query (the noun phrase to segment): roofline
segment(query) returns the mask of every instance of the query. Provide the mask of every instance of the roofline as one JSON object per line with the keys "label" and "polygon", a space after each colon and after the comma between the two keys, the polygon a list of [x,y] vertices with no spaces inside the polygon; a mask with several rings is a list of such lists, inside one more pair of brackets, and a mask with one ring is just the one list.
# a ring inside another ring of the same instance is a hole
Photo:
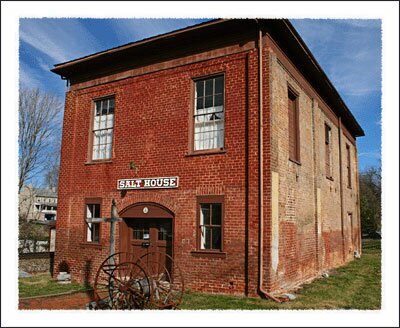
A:
{"label": "roofline", "polygon": [[54,65],[54,67],[51,71],[58,74],[57,71],[60,69],[64,68],[86,61],[91,60],[98,57],[103,55],[121,51],[128,49],[148,43],[161,39],[172,37],[176,35],[201,28],[218,24],[226,21],[230,19],[216,19],[208,21],[176,30],[136,41],[102,51],[95,53],[76,59]]}
{"label": "roofline", "polygon": [[[62,63],[55,64],[53,69],[50,70],[64,78],[63,73],[62,72],[75,65],[84,63],[100,57],[142,46],[158,40],[172,38],[178,35],[199,29],[216,25],[232,20],[233,19],[214,19],[194,25],[169,32],[144,39],[119,46],[76,59]],[[325,73],[306,44],[288,19],[276,19],[281,21],[284,27],[295,41],[308,59],[311,64],[315,69],[332,93],[332,97],[336,98],[341,108],[337,108],[340,113],[336,112],[337,115],[345,114],[353,125],[353,132],[355,137],[366,135],[363,130],[349,109],[328,77]],[[262,19],[259,21],[264,22],[269,19]]]}
{"label": "roofline", "polygon": [[294,27],[288,19],[282,19],[284,23],[293,36],[307,55],[314,66],[315,66],[319,73],[333,92],[335,96],[339,99],[339,101],[344,108],[350,115],[356,125],[356,126],[360,133],[355,136],[364,136],[365,134],[363,130],[351,112],[342,98],[329,78],[321,67],[309,48],[308,47]]}

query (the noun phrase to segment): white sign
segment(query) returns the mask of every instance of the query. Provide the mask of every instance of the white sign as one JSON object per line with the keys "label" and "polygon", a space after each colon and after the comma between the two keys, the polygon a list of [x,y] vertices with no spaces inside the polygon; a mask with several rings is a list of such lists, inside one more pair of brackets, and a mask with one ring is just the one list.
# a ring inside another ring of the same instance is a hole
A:
{"label": "white sign", "polygon": [[179,182],[179,177],[164,177],[148,178],[144,178],[122,179],[117,181],[117,190],[138,189],[157,189],[174,188],[178,188]]}

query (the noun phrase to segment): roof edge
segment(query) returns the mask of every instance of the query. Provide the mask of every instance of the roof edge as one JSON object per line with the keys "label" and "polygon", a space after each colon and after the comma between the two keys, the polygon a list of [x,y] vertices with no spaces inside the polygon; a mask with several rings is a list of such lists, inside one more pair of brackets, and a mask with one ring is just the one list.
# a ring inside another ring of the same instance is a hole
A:
{"label": "roof edge", "polygon": [[310,60],[329,87],[334,94],[334,95],[339,101],[345,110],[350,115],[357,130],[358,134],[355,134],[356,137],[366,136],[362,128],[357,121],[336,89],[334,85],[324,71],[306,44],[292,24],[288,19],[283,19],[284,23],[288,29],[292,34],[303,50],[310,59]]}
{"label": "roof edge", "polygon": [[176,30],[147,38],[132,42],[126,44],[95,53],[82,57],[61,63],[52,65],[55,67],[49,70],[57,74],[60,69],[71,66],[81,62],[88,61],[106,54],[108,54],[128,49],[134,47],[138,46],[158,40],[174,36],[183,33],[207,26],[211,26],[217,24],[227,21],[227,19],[214,19],[209,21],[208,21],[186,27]]}

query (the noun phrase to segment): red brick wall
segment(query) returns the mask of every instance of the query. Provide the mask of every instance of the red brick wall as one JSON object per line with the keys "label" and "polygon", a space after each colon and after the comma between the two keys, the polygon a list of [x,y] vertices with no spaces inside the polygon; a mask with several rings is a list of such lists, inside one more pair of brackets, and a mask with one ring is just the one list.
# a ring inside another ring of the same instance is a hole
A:
{"label": "red brick wall", "polygon": [[[271,262],[270,269],[271,289],[276,290],[290,288],[316,276],[323,271],[339,266],[354,258],[353,251],[358,250],[360,233],[357,214],[359,206],[357,201],[358,187],[356,180],[357,172],[356,161],[357,155],[355,145],[339,130],[338,117],[326,113],[333,113],[323,102],[312,88],[280,50],[269,41],[268,45],[270,65],[270,134],[271,149],[270,156],[270,171],[279,175],[278,195],[278,231],[270,238],[276,240],[276,248],[271,247],[270,254],[275,251],[279,254],[275,264]],[[298,94],[300,155],[300,164],[289,160],[288,119],[288,90],[289,86]],[[331,127],[331,161],[332,179],[327,178],[325,172],[325,122]],[[352,177],[352,188],[347,188],[346,153],[346,143],[350,145]],[[340,146],[342,150],[342,185],[340,181],[340,163],[339,150]],[[353,213],[353,232],[351,232],[351,223],[348,217],[348,212]],[[342,141],[339,147],[339,134]],[[341,200],[341,187],[344,195]],[[341,212],[343,210],[343,229]]]}
{"label": "red brick wall", "polygon": [[[173,256],[184,273],[186,287],[198,291],[253,295],[257,295],[259,276],[259,113],[258,48],[247,50],[214,58],[150,73],[152,69],[143,69],[147,73],[112,82],[107,80],[105,84],[88,87],[90,81],[67,93],[64,120],[58,204],[55,274],[63,261],[67,261],[74,280],[91,281],[101,263],[109,254],[109,224],[101,223],[101,246],[85,243],[86,230],[84,222],[85,198],[102,198],[101,217],[110,217],[111,199],[116,198],[118,212],[137,202],[153,202],[163,205],[174,213],[173,228]],[[344,190],[343,213],[352,212],[355,222],[352,242],[348,222],[344,222],[343,241],[341,228],[338,162],[333,165],[334,181],[329,181],[324,177],[323,132],[323,122],[332,120],[332,115],[321,109],[325,106],[303,78],[299,76],[272,42],[266,36],[263,53],[264,193],[263,288],[272,291],[288,288],[317,275],[323,270],[339,265],[352,258],[352,252],[359,242],[357,169],[356,160],[356,147],[343,135],[343,156],[345,160],[345,143],[350,142],[353,159],[352,166],[354,189]],[[193,90],[192,79],[216,73],[225,73],[225,153],[193,156],[188,154],[190,111]],[[206,254],[195,252],[197,234],[196,197],[203,195],[224,195],[225,204],[223,254]],[[88,158],[90,119],[94,98],[115,94],[114,137],[112,162],[91,164]],[[301,165],[288,161],[287,105],[287,83],[299,92],[300,122],[300,153]],[[116,186],[118,178],[179,176],[179,189],[117,191]],[[277,232],[271,223],[272,211],[272,172],[279,174],[279,222]],[[338,145],[337,122],[332,122],[333,144]],[[343,181],[346,181],[345,161],[343,161]],[[333,158],[338,158],[338,147],[332,153]],[[117,227],[117,252],[119,243],[119,232]],[[130,162],[136,165],[131,171]],[[317,200],[317,189],[321,197]]]}
{"label": "red brick wall", "polygon": [[[162,204],[174,212],[174,258],[185,272],[185,285],[193,290],[242,294],[246,292],[246,277],[248,273],[250,293],[256,292],[258,239],[257,222],[257,143],[248,141],[257,139],[257,51],[248,53],[236,54],[85,89],[69,92],[66,99],[60,181],[55,268],[64,260],[68,262],[74,280],[85,280],[85,275],[91,280],[101,262],[108,254],[109,224],[101,224],[101,248],[84,243],[85,233],[84,219],[85,207],[85,198],[100,197],[102,201],[101,215],[109,218],[112,197],[116,199],[119,212],[125,205],[140,201],[152,201]],[[226,153],[196,156],[187,156],[188,150],[189,109],[191,105],[191,78],[220,72],[225,72],[225,145]],[[224,230],[224,255],[192,253],[196,250],[196,195],[224,195],[225,201]],[[112,163],[87,164],[92,98],[115,93],[114,143]],[[131,190],[122,193],[116,190],[116,179],[135,177],[152,177],[157,176],[179,176],[180,182],[179,188],[167,190]],[[249,247],[248,263],[250,270],[246,267],[245,248]],[[135,162],[135,170],[130,170],[129,162]],[[251,183],[246,186],[246,175],[250,175]],[[246,147],[250,147],[251,155],[247,156]],[[249,191],[249,199],[245,200],[247,187]]]}

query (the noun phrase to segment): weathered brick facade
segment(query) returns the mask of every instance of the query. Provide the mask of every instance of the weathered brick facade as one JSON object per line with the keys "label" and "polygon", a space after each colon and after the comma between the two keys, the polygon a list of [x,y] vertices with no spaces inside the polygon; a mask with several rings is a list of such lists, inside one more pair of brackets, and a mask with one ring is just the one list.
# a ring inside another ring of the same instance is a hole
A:
{"label": "weathered brick facade", "polygon": [[[93,74],[64,69],[78,64],[74,62],[62,64],[53,70],[71,81],[65,105],[58,202],[57,234],[55,258],[55,275],[61,263],[67,263],[74,281],[92,280],[96,270],[109,253],[109,223],[100,224],[100,243],[86,242],[85,210],[88,199],[101,199],[101,217],[110,216],[111,199],[116,199],[119,214],[134,204],[158,204],[173,213],[172,257],[184,271],[186,287],[194,290],[221,293],[256,295],[259,289],[260,219],[260,198],[263,203],[263,275],[262,288],[271,292],[286,289],[318,275],[324,270],[341,265],[352,259],[355,251],[360,252],[360,236],[358,195],[356,135],[363,135],[353,126],[346,128],[352,114],[342,122],[338,111],[329,105],[280,46],[267,19],[260,25],[248,21],[220,21],[178,34],[192,33],[192,37],[214,26],[224,28],[224,24],[237,24],[241,27],[231,40],[220,42],[218,34],[214,34],[208,46],[180,53],[178,39],[169,41],[176,54],[163,60],[153,59],[141,65],[123,66],[115,59],[115,70],[112,65]],[[223,149],[209,154],[197,154],[190,151],[194,79],[216,74],[225,74],[225,133]],[[113,94],[115,106],[112,155],[109,161],[95,162],[90,160],[93,99]],[[198,249],[197,197],[207,195],[223,196],[224,204],[221,251],[205,252]],[[288,85],[299,93],[300,164],[288,160]],[[179,187],[175,189],[133,190],[117,190],[117,179],[179,176]],[[324,161],[324,125],[328,121],[332,129],[332,179],[326,179]],[[346,144],[350,145],[352,177],[352,188],[346,188]],[[263,171],[260,170],[260,102],[263,102]],[[262,75],[259,69],[258,25],[262,30]],[[124,241],[117,224],[117,250]],[[260,172],[263,172],[263,195],[260,194]],[[342,175],[340,171],[339,148],[342,148]],[[348,212],[352,214],[353,223],[349,222]],[[90,73],[94,66],[87,65]]]}

